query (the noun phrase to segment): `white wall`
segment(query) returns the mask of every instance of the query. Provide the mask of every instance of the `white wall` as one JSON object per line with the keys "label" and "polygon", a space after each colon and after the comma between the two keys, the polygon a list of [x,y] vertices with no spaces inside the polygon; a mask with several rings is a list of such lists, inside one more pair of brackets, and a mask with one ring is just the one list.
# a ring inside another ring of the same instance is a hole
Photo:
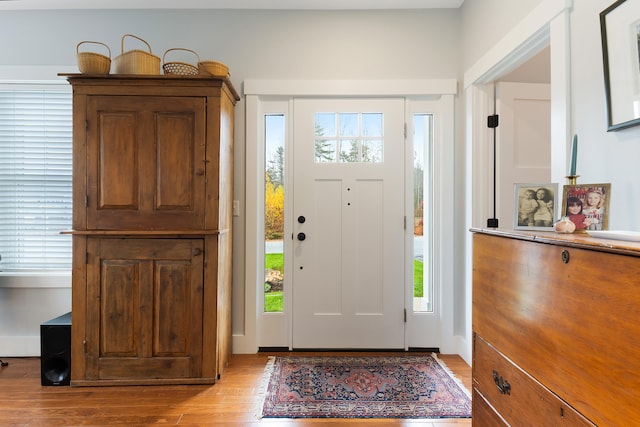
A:
{"label": "white wall", "polygon": [[[578,183],[595,183],[608,182],[612,184],[609,228],[621,230],[640,230],[637,214],[640,210],[640,189],[637,184],[640,174],[636,165],[640,155],[640,127],[614,132],[607,132],[599,13],[612,4],[615,0],[575,0],[570,18],[570,67],[571,71],[570,86],[570,114],[569,133],[578,135],[579,142],[577,172],[580,176]],[[471,68],[481,55],[517,26],[518,17],[523,18],[545,0],[530,0],[515,2],[511,0],[465,0],[462,10],[462,24],[465,29],[463,39],[463,61],[465,69]],[[492,13],[496,10],[511,11],[505,15]],[[518,10],[513,9],[517,2]],[[496,32],[497,27],[502,31]]]}
{"label": "white wall", "polygon": [[463,30],[463,72],[471,66],[495,44],[499,41],[533,10],[533,9],[544,0],[465,0],[461,9],[461,17]]}
{"label": "white wall", "polygon": [[[459,10],[430,10],[419,11],[306,11],[172,10],[150,11],[129,10],[65,11],[1,11],[0,19],[0,80],[3,68],[15,73],[19,66],[59,66],[60,71],[68,72],[68,66],[75,66],[76,43],[85,40],[103,41],[111,48],[113,58],[121,52],[121,36],[128,33],[140,36],[150,43],[154,54],[161,56],[165,50],[174,47],[184,47],[197,51],[202,59],[217,59],[229,65],[233,84],[240,93],[245,79],[419,79],[458,78],[460,74],[459,56],[461,31],[459,25]],[[235,198],[241,202],[241,216],[234,219],[234,257],[233,330],[237,335],[244,332],[244,222],[245,154],[244,149],[245,105],[242,99],[236,107]],[[12,334],[13,326],[24,323],[30,315],[28,306],[38,311],[38,300],[46,291],[11,290],[0,294],[0,312],[5,313],[8,301],[1,298],[8,293],[32,301],[1,319],[6,328],[0,329],[0,334]],[[128,37],[125,41],[125,50],[145,47]],[[37,336],[36,322],[32,321],[26,333]],[[66,305],[58,303],[60,314],[68,311]],[[0,344],[0,356],[5,352]],[[57,79],[55,70],[50,77]]]}
{"label": "white wall", "polygon": [[33,287],[29,285],[17,287],[0,287],[0,356],[31,356],[40,354],[40,345],[39,328],[42,323],[71,311],[71,287],[55,287],[55,281],[51,287]]}
{"label": "white wall", "polygon": [[599,13],[612,4],[614,0],[577,0],[574,5],[574,11],[571,18],[572,79],[572,119],[574,132],[578,134],[579,144],[577,163],[577,172],[580,176],[578,183],[588,183],[611,182],[611,191],[609,228],[613,230],[640,230],[638,215],[640,211],[640,170],[637,165],[640,158],[640,126],[616,132],[607,132],[602,54],[600,36]]}

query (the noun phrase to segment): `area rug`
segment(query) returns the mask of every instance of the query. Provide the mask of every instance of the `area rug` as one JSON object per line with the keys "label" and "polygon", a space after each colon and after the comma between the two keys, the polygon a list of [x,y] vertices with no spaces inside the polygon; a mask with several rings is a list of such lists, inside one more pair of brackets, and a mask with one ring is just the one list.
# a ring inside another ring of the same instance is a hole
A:
{"label": "area rug", "polygon": [[451,418],[471,418],[471,394],[435,354],[427,355],[350,357],[344,356],[309,357],[289,356],[269,358],[266,369],[258,416],[268,418],[415,418],[428,419]]}

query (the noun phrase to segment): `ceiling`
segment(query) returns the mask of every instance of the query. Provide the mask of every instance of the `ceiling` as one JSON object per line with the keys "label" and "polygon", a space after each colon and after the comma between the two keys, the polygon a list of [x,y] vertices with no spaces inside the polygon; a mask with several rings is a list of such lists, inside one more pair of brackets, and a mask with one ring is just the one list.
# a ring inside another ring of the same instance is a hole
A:
{"label": "ceiling", "polygon": [[0,10],[41,10],[64,9],[278,9],[301,10],[332,10],[409,9],[450,8],[459,8],[465,0],[178,0],[40,0],[0,0]]}

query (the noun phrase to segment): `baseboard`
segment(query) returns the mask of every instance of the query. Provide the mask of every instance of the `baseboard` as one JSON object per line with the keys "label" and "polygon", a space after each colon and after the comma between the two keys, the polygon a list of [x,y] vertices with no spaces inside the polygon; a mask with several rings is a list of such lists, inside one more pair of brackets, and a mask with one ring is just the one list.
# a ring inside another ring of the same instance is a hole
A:
{"label": "baseboard", "polygon": [[466,340],[465,337],[457,336],[457,341],[458,353],[468,365],[472,366],[472,340]]}

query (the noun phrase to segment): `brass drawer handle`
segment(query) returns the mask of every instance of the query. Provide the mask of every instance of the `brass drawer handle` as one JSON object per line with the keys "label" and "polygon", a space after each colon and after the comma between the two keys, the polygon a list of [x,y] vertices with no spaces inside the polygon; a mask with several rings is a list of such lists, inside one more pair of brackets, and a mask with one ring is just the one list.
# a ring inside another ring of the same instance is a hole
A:
{"label": "brass drawer handle", "polygon": [[567,264],[569,262],[570,256],[569,251],[565,249],[566,250],[563,250],[561,254],[563,263]]}
{"label": "brass drawer handle", "polygon": [[497,387],[501,394],[510,395],[511,386],[510,386],[509,382],[499,375],[498,371],[494,370],[493,371],[493,379]]}

